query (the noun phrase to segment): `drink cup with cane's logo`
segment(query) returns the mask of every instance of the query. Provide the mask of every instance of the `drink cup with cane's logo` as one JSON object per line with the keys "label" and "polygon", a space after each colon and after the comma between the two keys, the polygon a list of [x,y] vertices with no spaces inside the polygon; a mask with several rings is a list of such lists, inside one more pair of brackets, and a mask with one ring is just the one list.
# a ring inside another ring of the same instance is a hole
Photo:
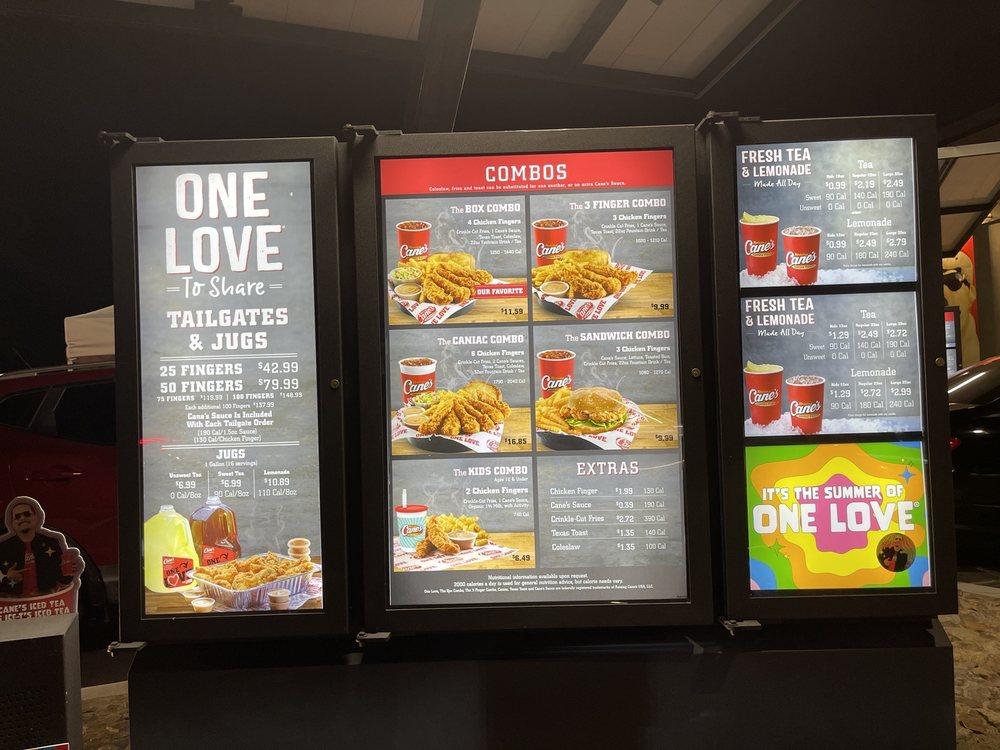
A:
{"label": "drink cup with cane's logo", "polygon": [[818,276],[821,229],[811,226],[792,226],[781,231],[787,276],[800,285],[806,285],[816,283]]}
{"label": "drink cup with cane's logo", "polygon": [[536,265],[541,266],[553,263],[557,255],[563,252],[566,248],[568,233],[568,222],[563,219],[540,219],[532,222],[532,232],[535,251]]}
{"label": "drink cup with cane's logo", "polygon": [[76,571],[76,554],[68,549],[63,551],[62,550],[60,561],[60,571],[62,576],[73,576]]}
{"label": "drink cup with cane's logo", "polygon": [[402,389],[403,405],[408,405],[417,395],[433,392],[436,388],[436,360],[425,357],[415,357],[400,360],[399,364]]}
{"label": "drink cup with cane's logo", "polygon": [[744,379],[750,417],[753,424],[759,426],[765,426],[778,420],[781,416],[783,367],[779,365],[767,364],[758,364],[748,361],[744,370]]}
{"label": "drink cup with cane's logo", "polygon": [[792,426],[804,434],[814,434],[821,431],[822,425],[825,385],[825,379],[819,376],[811,375],[800,375],[789,378],[785,381],[788,389],[789,407]]}
{"label": "drink cup with cane's logo", "polygon": [[413,504],[415,505],[395,505],[395,511],[397,530],[400,546],[405,550],[412,552],[416,549],[417,544],[426,538],[426,523],[428,511],[428,505]]}
{"label": "drink cup with cane's logo", "polygon": [[572,389],[574,368],[576,353],[566,350],[546,350],[540,352],[536,355],[539,363],[540,384],[541,398],[547,398],[563,387]]}
{"label": "drink cup with cane's logo", "polygon": [[399,257],[401,261],[415,258],[426,257],[430,252],[430,244],[431,224],[427,222],[418,220],[409,220],[396,224]]}
{"label": "drink cup with cane's logo", "polygon": [[777,268],[777,240],[779,217],[767,215],[751,215],[744,212],[740,219],[741,240],[747,271],[751,276],[763,276]]}

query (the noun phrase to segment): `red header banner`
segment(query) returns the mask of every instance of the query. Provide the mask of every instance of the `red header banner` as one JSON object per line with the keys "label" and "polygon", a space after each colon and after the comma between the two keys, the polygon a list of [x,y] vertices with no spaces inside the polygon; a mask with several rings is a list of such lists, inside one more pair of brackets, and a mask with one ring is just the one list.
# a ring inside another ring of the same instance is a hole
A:
{"label": "red header banner", "polygon": [[464,193],[509,193],[600,190],[663,187],[673,187],[672,151],[668,150],[639,150],[591,152],[383,159],[381,163],[381,192],[383,196]]}

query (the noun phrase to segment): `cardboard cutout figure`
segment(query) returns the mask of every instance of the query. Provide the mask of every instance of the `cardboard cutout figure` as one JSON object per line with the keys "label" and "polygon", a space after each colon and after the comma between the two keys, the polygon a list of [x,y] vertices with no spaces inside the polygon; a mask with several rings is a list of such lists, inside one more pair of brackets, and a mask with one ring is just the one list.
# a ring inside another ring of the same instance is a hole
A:
{"label": "cardboard cutout figure", "polygon": [[67,546],[64,534],[44,528],[45,512],[35,499],[25,496],[15,497],[6,507],[4,521],[8,532],[0,537],[0,621],[30,617],[72,613],[77,611],[80,577],[84,569],[84,562],[79,549]]}
{"label": "cardboard cutout figure", "polygon": [[968,253],[972,250],[970,243],[952,258],[942,259],[945,305],[959,307],[961,315],[961,346],[963,365],[967,366],[979,362],[981,358],[978,331],[977,296],[974,264]]}

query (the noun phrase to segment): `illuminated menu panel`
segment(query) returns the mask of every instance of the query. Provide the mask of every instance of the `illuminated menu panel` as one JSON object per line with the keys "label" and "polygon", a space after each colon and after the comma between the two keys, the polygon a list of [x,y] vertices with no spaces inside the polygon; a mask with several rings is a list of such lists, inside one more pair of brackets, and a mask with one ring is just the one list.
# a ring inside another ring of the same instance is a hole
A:
{"label": "illuminated menu panel", "polygon": [[741,249],[741,286],[749,288],[897,282],[916,281],[916,234],[913,147],[910,138],[832,141],[739,146],[737,153],[739,222]]}
{"label": "illuminated menu panel", "polygon": [[[227,614],[322,607],[322,596],[311,171],[309,162],[144,166],[135,168],[143,506],[144,611],[147,616],[174,616],[203,613]],[[284,591],[269,598],[272,588]]]}
{"label": "illuminated menu panel", "polygon": [[740,260],[745,456],[751,592],[761,596],[790,591],[931,587],[932,573],[928,536],[917,293],[917,249],[913,143],[907,138],[740,145],[736,148],[738,252]]}
{"label": "illuminated menu panel", "polygon": [[673,164],[669,150],[386,159],[379,163],[386,282],[388,432],[391,469],[386,502],[392,549],[390,599],[392,606],[576,601],[679,600],[687,597],[675,308]]}
{"label": "illuminated menu panel", "polygon": [[960,322],[961,318],[960,309],[956,307],[947,307],[944,312],[945,328],[946,366],[949,377],[955,374],[962,367],[960,354],[961,348]]}

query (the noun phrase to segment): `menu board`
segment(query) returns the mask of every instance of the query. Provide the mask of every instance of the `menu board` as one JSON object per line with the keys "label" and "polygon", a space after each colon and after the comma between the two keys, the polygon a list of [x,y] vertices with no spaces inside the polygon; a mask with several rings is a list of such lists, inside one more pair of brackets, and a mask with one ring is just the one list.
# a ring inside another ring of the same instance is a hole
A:
{"label": "menu board", "polygon": [[142,448],[143,557],[146,617],[322,608],[322,593],[311,167],[309,162],[136,166],[135,170],[139,366],[141,399],[140,441]]}
{"label": "menu board", "polygon": [[960,308],[954,306],[945,308],[944,314],[945,326],[946,365],[949,378],[957,372],[961,367],[960,344],[961,340],[960,331]]}
{"label": "menu board", "polygon": [[749,436],[911,432],[921,431],[919,357],[916,337],[917,323],[916,295],[912,292],[890,292],[874,295],[855,293],[808,296],[747,297],[743,299],[743,351],[745,360],[745,434]]}
{"label": "menu board", "polygon": [[391,607],[573,601],[682,600],[688,597],[683,508],[677,336],[675,320],[673,163],[671,150],[384,159],[379,162],[386,315],[389,473],[386,492]]}
{"label": "menu board", "polygon": [[743,375],[743,424],[751,594],[763,596],[798,590],[931,587],[932,576],[923,441],[924,425],[917,278],[917,248],[913,142],[906,138],[743,145],[736,146],[738,244]]}
{"label": "menu board", "polygon": [[737,146],[737,193],[740,237],[741,287],[805,286],[916,281],[916,238],[913,143],[909,138],[887,138]]}
{"label": "menu board", "polygon": [[773,445],[746,448],[747,484],[747,521],[750,532],[750,589],[757,592],[818,589],[887,588],[919,588],[931,586],[928,519],[922,450],[920,442],[876,442],[868,443]]}

